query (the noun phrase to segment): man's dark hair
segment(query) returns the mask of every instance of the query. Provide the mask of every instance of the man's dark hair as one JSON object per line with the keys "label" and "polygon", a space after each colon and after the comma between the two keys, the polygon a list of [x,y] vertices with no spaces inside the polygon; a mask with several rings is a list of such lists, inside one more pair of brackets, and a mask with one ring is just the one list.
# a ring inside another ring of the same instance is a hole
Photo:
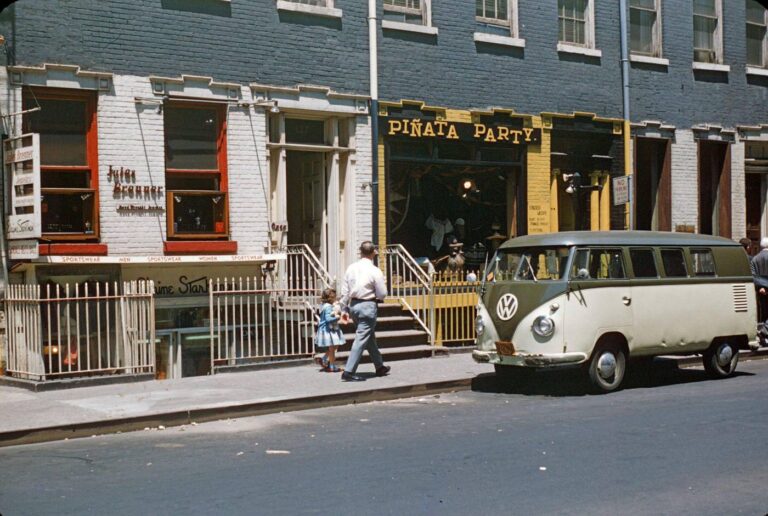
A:
{"label": "man's dark hair", "polygon": [[363,241],[360,246],[360,252],[361,256],[366,257],[371,257],[375,254],[376,250],[374,244],[370,241]]}

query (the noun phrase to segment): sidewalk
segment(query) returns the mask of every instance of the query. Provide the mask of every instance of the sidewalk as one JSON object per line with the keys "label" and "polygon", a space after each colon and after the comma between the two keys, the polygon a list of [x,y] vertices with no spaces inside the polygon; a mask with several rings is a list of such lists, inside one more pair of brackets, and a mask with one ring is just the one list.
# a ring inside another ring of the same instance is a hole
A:
{"label": "sidewalk", "polygon": [[[180,379],[108,385],[39,392],[33,392],[20,388],[0,386],[0,446],[6,446],[143,429],[147,427],[175,426],[229,418],[424,395],[470,388],[475,377],[484,373],[493,374],[493,368],[486,364],[476,364],[469,353],[458,353],[447,356],[392,362],[392,373],[386,377],[374,377],[372,364],[362,364],[358,372],[369,379],[364,382],[341,382],[339,374],[322,373],[315,365],[308,365]],[[681,368],[702,364],[699,357],[672,358]],[[768,347],[755,352],[742,352],[742,360],[768,358]]]}
{"label": "sidewalk", "polygon": [[221,419],[328,406],[399,398],[468,388],[473,378],[480,374],[493,372],[492,366],[475,364],[468,352],[448,356],[392,362],[391,375],[384,377],[374,377],[372,364],[362,364],[357,372],[368,378],[366,382],[342,382],[339,374],[321,372],[315,364],[180,379],[108,385],[40,392],[0,385],[0,447],[122,431],[140,430],[146,427],[173,426]]}

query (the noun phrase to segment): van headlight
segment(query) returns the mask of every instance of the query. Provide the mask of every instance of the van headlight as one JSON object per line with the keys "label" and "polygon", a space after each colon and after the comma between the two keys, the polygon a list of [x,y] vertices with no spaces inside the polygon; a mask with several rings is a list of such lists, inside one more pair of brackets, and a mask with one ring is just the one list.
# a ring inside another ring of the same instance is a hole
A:
{"label": "van headlight", "polygon": [[537,317],[534,321],[532,326],[532,330],[538,335],[542,337],[550,337],[554,333],[555,327],[555,323],[550,317],[542,315]]}
{"label": "van headlight", "polygon": [[477,315],[475,322],[476,335],[480,336],[484,333],[485,329],[485,326],[484,321],[482,315]]}

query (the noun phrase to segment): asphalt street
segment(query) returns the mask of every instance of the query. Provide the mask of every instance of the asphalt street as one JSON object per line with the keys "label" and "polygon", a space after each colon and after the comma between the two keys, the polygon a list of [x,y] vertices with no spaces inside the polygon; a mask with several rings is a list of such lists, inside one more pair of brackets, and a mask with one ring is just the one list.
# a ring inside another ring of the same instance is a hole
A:
{"label": "asphalt street", "polygon": [[394,401],[313,410],[130,433],[0,449],[0,512],[3,516],[61,514],[561,514],[768,514],[768,402],[768,361],[741,363],[738,376],[724,380],[709,380],[700,369],[677,370],[659,365],[630,379],[626,389],[607,395],[590,395],[575,375],[538,375],[521,387],[498,384],[493,375],[478,376],[471,391]]}

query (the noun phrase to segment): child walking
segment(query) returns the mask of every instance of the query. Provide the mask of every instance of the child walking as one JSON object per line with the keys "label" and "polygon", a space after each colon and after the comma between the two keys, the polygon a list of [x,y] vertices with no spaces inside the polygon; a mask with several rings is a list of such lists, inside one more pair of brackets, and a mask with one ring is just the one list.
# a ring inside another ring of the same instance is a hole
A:
{"label": "child walking", "polygon": [[337,295],[336,290],[332,288],[328,288],[323,291],[321,300],[323,304],[320,311],[320,318],[315,343],[319,350],[326,350],[326,353],[318,360],[326,372],[341,372],[340,368],[334,364],[335,358],[336,347],[340,345],[344,344],[344,338],[339,326],[339,321],[341,317],[341,309],[336,301]]}

